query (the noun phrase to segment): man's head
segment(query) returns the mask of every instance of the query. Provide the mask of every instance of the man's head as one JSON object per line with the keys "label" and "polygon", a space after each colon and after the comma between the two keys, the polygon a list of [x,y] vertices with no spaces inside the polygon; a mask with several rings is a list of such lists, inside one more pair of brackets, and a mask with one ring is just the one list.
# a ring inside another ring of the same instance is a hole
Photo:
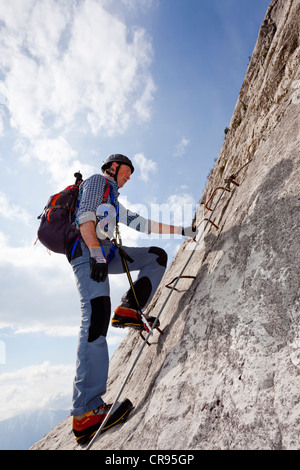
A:
{"label": "man's head", "polygon": [[135,171],[132,163],[126,156],[119,154],[113,154],[108,157],[103,164],[101,168],[103,173],[113,178],[117,182],[119,189],[129,180],[131,175]]}

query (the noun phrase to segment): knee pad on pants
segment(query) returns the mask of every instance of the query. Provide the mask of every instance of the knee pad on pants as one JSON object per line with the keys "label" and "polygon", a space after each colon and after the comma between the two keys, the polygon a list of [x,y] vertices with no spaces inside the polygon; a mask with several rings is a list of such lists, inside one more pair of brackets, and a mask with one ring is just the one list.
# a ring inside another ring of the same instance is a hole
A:
{"label": "knee pad on pants", "polygon": [[164,267],[168,266],[167,265],[167,261],[168,257],[166,252],[162,248],[156,247],[152,247],[149,249],[149,253],[152,253],[157,255],[158,256],[156,261],[157,261],[158,264]]}
{"label": "knee pad on pants", "polygon": [[91,305],[91,318],[89,330],[88,342],[92,342],[96,340],[101,336],[105,336],[106,337],[110,319],[111,309],[111,304],[110,297],[106,296],[102,296],[104,297],[99,297],[95,298],[90,301]]}

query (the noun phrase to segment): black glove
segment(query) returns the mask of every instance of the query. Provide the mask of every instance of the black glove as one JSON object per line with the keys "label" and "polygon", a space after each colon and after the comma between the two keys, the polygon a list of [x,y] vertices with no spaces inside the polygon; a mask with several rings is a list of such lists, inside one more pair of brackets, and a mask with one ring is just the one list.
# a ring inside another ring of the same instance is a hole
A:
{"label": "black glove", "polygon": [[198,232],[198,231],[197,227],[191,226],[187,227],[181,227],[181,234],[184,236],[194,238],[197,236]]}
{"label": "black glove", "polygon": [[102,251],[100,247],[92,247],[90,250],[90,275],[91,279],[97,282],[103,282],[106,280],[108,273],[108,266],[106,261],[102,253]]}

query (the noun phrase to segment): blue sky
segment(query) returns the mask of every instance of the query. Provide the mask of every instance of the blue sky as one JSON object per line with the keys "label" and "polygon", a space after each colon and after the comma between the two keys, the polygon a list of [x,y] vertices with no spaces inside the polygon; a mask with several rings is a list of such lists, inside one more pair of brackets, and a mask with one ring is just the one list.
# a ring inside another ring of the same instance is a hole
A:
{"label": "blue sky", "polygon": [[[157,206],[166,205],[185,217],[184,224],[191,224],[190,215],[183,212],[184,203],[195,209],[201,197],[207,177],[222,146],[225,129],[229,124],[257,37],[268,6],[269,0],[71,0],[0,0],[0,159],[1,177],[0,200],[0,265],[1,293],[0,320],[0,372],[1,420],[37,406],[70,409],[78,326],[80,322],[79,301],[71,269],[63,255],[49,254],[40,244],[34,245],[38,223],[36,219],[51,194],[73,182],[73,173],[80,169],[85,178],[98,171],[103,160],[112,153],[123,153],[134,160],[137,171],[121,192],[124,204],[146,211],[150,218]],[[154,243],[167,249],[170,263],[182,239],[145,239],[130,229],[122,229],[124,244],[140,246]],[[126,276],[118,276],[111,280],[112,306],[116,308],[121,295],[127,288]],[[110,351],[124,336],[124,332],[109,331]]]}

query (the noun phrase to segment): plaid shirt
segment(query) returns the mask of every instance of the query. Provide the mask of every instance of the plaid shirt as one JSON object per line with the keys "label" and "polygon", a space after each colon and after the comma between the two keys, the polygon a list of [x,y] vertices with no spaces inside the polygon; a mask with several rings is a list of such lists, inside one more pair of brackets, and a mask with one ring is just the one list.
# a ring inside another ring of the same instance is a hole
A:
{"label": "plaid shirt", "polygon": [[[100,174],[95,174],[86,180],[80,185],[78,201],[77,207],[75,213],[75,222],[78,227],[85,222],[92,221],[97,222],[97,218],[96,214],[99,207],[102,203],[106,187],[105,177]],[[115,204],[119,209],[119,221],[124,224],[140,232],[150,234],[150,224],[152,223],[140,215],[125,208],[118,200],[119,192],[117,183],[113,180],[109,178],[106,178],[109,182],[112,188],[114,197]],[[112,204],[110,196],[109,194],[106,204]]]}

